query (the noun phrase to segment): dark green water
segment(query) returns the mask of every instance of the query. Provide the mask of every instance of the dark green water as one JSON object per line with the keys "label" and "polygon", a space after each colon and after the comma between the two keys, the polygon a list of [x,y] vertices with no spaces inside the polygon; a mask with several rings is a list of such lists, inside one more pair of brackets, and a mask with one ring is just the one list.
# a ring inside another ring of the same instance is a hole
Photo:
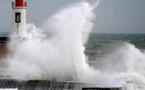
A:
{"label": "dark green water", "polygon": [[108,54],[113,51],[113,50],[117,48],[117,46],[121,45],[122,43],[127,42],[132,44],[136,46],[135,47],[141,50],[144,50],[145,48],[145,34],[98,34],[92,33],[94,34],[90,34],[90,36],[88,42],[85,46],[86,46],[86,50],[85,52],[88,57],[89,55],[89,60],[95,60],[97,58],[101,58],[107,54]]}

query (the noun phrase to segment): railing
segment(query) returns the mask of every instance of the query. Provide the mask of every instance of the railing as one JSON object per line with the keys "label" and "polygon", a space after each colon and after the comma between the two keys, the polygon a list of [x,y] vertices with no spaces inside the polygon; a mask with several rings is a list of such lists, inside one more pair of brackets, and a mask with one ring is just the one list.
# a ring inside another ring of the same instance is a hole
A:
{"label": "railing", "polygon": [[104,86],[103,88],[103,86],[99,87],[101,86],[96,86],[96,84],[94,85],[93,83],[92,87],[90,84],[86,83],[74,82],[70,81],[62,82],[58,82],[54,80],[37,80],[21,81],[14,80],[2,79],[4,80],[0,80],[0,88],[17,88],[19,90],[123,90],[122,87],[108,87]]}

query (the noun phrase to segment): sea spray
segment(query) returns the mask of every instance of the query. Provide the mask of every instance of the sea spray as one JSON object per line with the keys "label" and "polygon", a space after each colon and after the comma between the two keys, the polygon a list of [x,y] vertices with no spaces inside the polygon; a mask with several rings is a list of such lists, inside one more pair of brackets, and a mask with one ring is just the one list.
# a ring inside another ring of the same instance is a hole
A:
{"label": "sea spray", "polygon": [[8,57],[7,56],[8,62],[7,74],[11,76],[12,78],[17,79],[23,80],[38,79],[49,79],[64,80],[62,81],[69,80],[90,80],[89,76],[90,77],[92,77],[93,73],[94,73],[98,72],[90,68],[87,62],[86,56],[84,54],[85,47],[84,46],[85,42],[86,42],[89,35],[89,32],[91,32],[93,26],[93,22],[92,22],[95,17],[95,15],[93,11],[98,4],[98,2],[93,5],[85,1],[83,1],[70,5],[57,13],[51,17],[45,22],[43,24],[40,28],[38,28],[33,24],[29,24],[27,28],[27,31],[20,37],[12,37],[10,42],[9,43],[10,53]]}

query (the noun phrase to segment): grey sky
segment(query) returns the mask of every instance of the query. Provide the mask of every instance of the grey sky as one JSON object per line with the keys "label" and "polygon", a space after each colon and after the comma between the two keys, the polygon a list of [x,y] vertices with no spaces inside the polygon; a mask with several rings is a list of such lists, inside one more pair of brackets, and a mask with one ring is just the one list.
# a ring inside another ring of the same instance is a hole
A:
{"label": "grey sky", "polygon": [[[145,0],[101,0],[100,4],[96,12],[98,16],[96,17],[95,24],[93,31],[93,32],[102,33],[100,32],[111,33],[145,33]],[[40,24],[53,13],[65,5],[71,3],[79,1],[80,0],[27,0],[28,4],[28,18],[27,16],[28,22],[32,22],[38,25]],[[0,32],[10,32],[11,30],[11,0],[0,0]]]}

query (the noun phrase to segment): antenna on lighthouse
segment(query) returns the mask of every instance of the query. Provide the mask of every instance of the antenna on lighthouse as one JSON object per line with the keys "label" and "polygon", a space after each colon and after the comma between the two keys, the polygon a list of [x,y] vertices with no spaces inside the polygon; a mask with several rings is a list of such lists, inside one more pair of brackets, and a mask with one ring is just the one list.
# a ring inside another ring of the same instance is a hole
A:
{"label": "antenna on lighthouse", "polygon": [[26,31],[26,10],[27,2],[26,4],[25,0],[12,0],[12,4],[13,16],[13,31],[17,36],[21,36],[24,31]]}

